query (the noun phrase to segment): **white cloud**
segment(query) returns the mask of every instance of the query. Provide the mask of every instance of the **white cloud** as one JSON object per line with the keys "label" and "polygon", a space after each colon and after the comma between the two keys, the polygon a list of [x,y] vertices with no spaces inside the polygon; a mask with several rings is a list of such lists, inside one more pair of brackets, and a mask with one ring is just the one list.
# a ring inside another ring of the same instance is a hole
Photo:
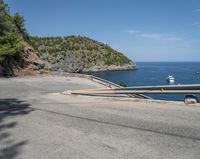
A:
{"label": "white cloud", "polygon": [[194,12],[200,12],[200,9],[196,9],[194,10],[192,11]]}
{"label": "white cloud", "polygon": [[[182,37],[174,35],[155,33],[145,33],[138,30],[127,30],[126,32],[136,37],[141,38],[153,40],[161,40],[176,41],[182,41],[186,39],[185,37]],[[198,24],[200,28],[200,23],[196,23],[196,25]]]}
{"label": "white cloud", "polygon": [[127,30],[126,32],[130,34],[137,34],[141,32],[138,30]]}
{"label": "white cloud", "polygon": [[174,41],[180,41],[185,39],[186,38],[175,36],[171,36],[167,38],[167,40]]}
{"label": "white cloud", "polygon": [[196,27],[200,27],[200,22],[196,22],[192,24],[192,25]]}
{"label": "white cloud", "polygon": [[161,34],[140,34],[139,36],[146,39],[152,39],[157,40],[161,39]]}

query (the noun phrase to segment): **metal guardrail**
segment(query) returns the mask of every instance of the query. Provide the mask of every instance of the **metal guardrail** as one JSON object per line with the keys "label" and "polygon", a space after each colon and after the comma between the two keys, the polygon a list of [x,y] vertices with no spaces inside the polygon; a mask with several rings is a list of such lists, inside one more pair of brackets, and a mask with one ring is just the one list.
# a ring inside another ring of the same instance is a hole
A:
{"label": "metal guardrail", "polygon": [[174,86],[166,85],[167,86],[163,85],[165,86],[153,86],[135,87],[117,88],[98,89],[84,90],[77,90],[72,92],[72,94],[137,94],[135,95],[140,94],[200,94],[200,85],[172,85]]}
{"label": "metal guardrail", "polygon": [[100,89],[80,90],[76,90],[69,93],[74,94],[91,94],[95,95],[100,94],[125,94],[129,96],[130,97],[134,97],[146,99],[153,99],[143,94],[200,94],[200,84],[182,85],[170,85],[152,86],[148,86],[128,87],[122,87],[119,85],[113,82],[91,75],[81,74],[72,73],[74,74],[68,73],[66,74],[62,74],[64,75],[74,77],[86,78],[99,83],[110,88]]}
{"label": "metal guardrail", "polygon": [[[101,78],[91,75],[77,73],[73,73],[57,72],[52,73],[55,75],[67,76],[74,77],[86,78],[99,83],[107,87],[112,88],[125,88],[123,87],[122,87],[119,85],[115,83]],[[140,94],[126,94],[130,97],[134,97],[146,99],[151,99],[153,98]]]}
{"label": "metal guardrail", "polygon": [[[115,83],[101,78],[91,75],[86,75],[90,77],[90,79],[94,81],[102,84],[108,87],[113,88],[113,85],[117,90],[117,88],[120,89],[124,89],[127,87],[122,87],[119,85]],[[151,99],[153,98],[140,94],[136,94],[128,93],[127,95],[130,97],[134,97],[147,99]]]}
{"label": "metal guardrail", "polygon": [[168,85],[152,86],[144,86],[132,87],[120,88],[120,90],[124,90],[122,89],[127,90],[158,90],[162,91],[169,90],[167,91],[172,90],[170,91],[175,90],[199,90],[200,92],[200,84],[192,84],[182,85],[178,84],[180,85]]}

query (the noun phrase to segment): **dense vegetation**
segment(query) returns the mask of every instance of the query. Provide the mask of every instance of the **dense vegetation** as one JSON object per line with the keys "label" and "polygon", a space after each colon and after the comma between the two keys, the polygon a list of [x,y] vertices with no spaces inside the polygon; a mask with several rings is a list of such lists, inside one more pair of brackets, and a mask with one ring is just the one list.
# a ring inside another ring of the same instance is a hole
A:
{"label": "dense vegetation", "polygon": [[0,0],[0,63],[7,58],[15,55],[20,52],[23,48],[23,42],[24,38],[26,41],[28,38],[27,32],[26,31],[24,27],[24,20],[22,16],[18,13],[12,16],[9,14],[9,10],[7,5],[2,1],[4,0]]}
{"label": "dense vegetation", "polygon": [[31,41],[34,48],[38,51],[39,55],[43,60],[47,61],[51,64],[66,63],[70,64],[75,65],[78,63],[84,67],[98,66],[107,65],[114,65],[121,66],[125,64],[131,63],[131,61],[125,56],[121,53],[114,50],[109,46],[105,44],[99,42],[86,37],[76,36],[68,36],[66,37],[32,37]]}

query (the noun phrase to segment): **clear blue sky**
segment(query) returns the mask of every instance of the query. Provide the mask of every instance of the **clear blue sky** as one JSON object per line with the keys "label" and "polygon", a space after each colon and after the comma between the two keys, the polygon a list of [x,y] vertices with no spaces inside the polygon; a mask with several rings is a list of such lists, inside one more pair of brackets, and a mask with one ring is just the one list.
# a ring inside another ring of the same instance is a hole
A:
{"label": "clear blue sky", "polygon": [[78,35],[87,36],[108,44],[115,49],[122,52],[134,61],[200,61],[200,0],[5,0],[5,2],[9,4],[11,13],[20,12],[24,17],[26,21],[26,27],[31,36],[57,36]]}

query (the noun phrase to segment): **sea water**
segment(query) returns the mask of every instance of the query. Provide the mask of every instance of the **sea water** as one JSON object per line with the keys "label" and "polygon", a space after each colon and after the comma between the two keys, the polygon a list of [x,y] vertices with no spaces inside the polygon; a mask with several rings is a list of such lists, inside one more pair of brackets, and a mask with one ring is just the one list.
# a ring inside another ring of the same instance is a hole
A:
{"label": "sea water", "polygon": [[[138,70],[124,71],[117,71],[103,72],[91,73],[91,74],[96,76],[119,84],[121,82],[126,83],[128,87],[129,86],[152,86],[163,85],[167,85],[170,83],[167,83],[166,79],[169,75],[173,75],[175,79],[175,83],[173,84],[200,84],[200,62],[137,62],[136,65],[137,63]],[[170,94],[166,95],[150,95],[148,96],[152,97],[156,99],[171,100],[183,100],[185,96],[186,95],[174,94]],[[199,99],[200,99],[200,95],[196,95]]]}

